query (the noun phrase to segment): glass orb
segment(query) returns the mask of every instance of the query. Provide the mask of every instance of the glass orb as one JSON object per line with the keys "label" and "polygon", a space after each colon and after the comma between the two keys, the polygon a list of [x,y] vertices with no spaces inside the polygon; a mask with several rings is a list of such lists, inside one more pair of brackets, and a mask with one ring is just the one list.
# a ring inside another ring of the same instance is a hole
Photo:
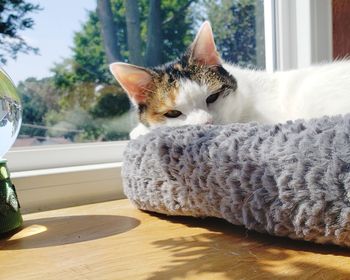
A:
{"label": "glass orb", "polygon": [[0,160],[4,155],[11,147],[15,141],[17,137],[21,125],[22,117],[22,109],[19,96],[13,83],[7,74],[0,68]]}

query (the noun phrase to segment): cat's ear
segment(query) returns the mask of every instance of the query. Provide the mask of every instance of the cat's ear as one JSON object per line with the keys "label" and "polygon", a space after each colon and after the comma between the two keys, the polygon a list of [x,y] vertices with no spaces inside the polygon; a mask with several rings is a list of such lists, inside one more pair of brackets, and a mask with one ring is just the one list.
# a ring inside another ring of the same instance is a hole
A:
{"label": "cat's ear", "polygon": [[153,83],[152,75],[147,69],[130,64],[117,62],[110,64],[110,70],[113,75],[123,88],[128,94],[133,103],[137,105],[137,104],[144,103],[147,98],[148,93],[152,87]]}
{"label": "cat's ear", "polygon": [[205,21],[200,28],[195,38],[195,39],[190,47],[190,60],[202,65],[221,65],[220,57],[217,51],[211,26],[209,21]]}

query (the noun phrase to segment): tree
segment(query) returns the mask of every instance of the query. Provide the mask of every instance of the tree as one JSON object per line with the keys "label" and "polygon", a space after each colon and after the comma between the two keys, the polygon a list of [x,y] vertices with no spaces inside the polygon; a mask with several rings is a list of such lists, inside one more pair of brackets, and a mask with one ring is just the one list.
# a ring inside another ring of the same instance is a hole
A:
{"label": "tree", "polygon": [[[59,94],[61,111],[46,114],[46,125],[58,128],[61,134],[54,135],[67,137],[73,140],[110,140],[125,139],[130,128],[134,123],[134,119],[129,112],[130,104],[127,96],[111,75],[108,69],[108,65],[111,60],[107,54],[105,44],[109,44],[104,36],[102,24],[102,12],[97,10],[89,13],[88,20],[82,26],[81,30],[74,35],[73,55],[54,66],[52,70],[54,74],[53,79]],[[117,0],[103,1],[109,5],[104,7],[110,9],[113,15],[112,19],[116,28],[108,36],[114,36],[114,42],[118,47],[121,56],[116,60],[140,64],[144,64],[145,55],[149,38],[148,31],[150,24],[149,15],[152,10],[157,10],[159,26],[150,27],[159,30],[153,34],[162,34],[154,40],[158,42],[159,51],[152,52],[153,56],[157,57],[159,64],[174,58],[183,52],[192,39],[190,27],[192,23],[191,17],[185,16],[191,1],[183,0],[176,1],[170,0],[158,1],[158,9],[150,7],[148,0],[130,1]],[[182,16],[177,16],[178,12],[182,12]],[[112,18],[107,15],[109,23]],[[134,2],[139,3],[131,7]]]}
{"label": "tree", "polygon": [[140,20],[138,0],[125,0],[123,1],[125,8],[125,15],[127,30],[127,42],[129,53],[129,62],[138,65],[144,65],[142,54],[142,50],[141,48],[142,46],[140,28]]}
{"label": "tree", "polygon": [[162,59],[161,63],[165,63],[178,57],[182,54],[193,40],[194,32],[194,28],[195,18],[192,14],[191,5],[196,3],[198,0],[181,0],[175,1],[169,0],[161,1],[162,25],[161,23],[162,32]]}
{"label": "tree", "polygon": [[[81,31],[75,33],[74,38],[73,57],[70,59],[66,59],[60,63],[56,64],[52,69],[55,86],[59,90],[61,98],[61,104],[64,109],[71,108],[78,106],[88,110],[97,102],[98,96],[95,88],[99,85],[113,84],[113,79],[108,70],[108,64],[100,33],[99,19],[96,12],[90,12],[88,20],[83,26]],[[119,87],[116,92],[123,92]]]}
{"label": "tree", "polygon": [[46,135],[47,131],[41,128],[30,127],[27,125],[32,125],[45,126],[46,122],[45,118],[47,113],[51,111],[59,111],[59,96],[55,95],[56,90],[54,86],[51,78],[46,78],[39,80],[33,78],[29,78],[22,82],[21,81],[17,87],[17,90],[21,99],[22,105],[25,109],[22,114],[22,122],[23,124],[21,128],[20,135],[42,136]]}
{"label": "tree", "polygon": [[[245,66],[264,67],[263,46],[264,46],[263,29],[263,23],[261,23],[261,17],[262,11],[258,10],[263,8],[263,0],[221,0],[217,1],[209,0],[201,0],[198,5],[206,9],[202,14],[206,14],[212,25],[214,31],[216,44],[223,59],[229,62]],[[204,20],[203,16],[198,16],[196,20],[200,22]]]}
{"label": "tree", "polygon": [[161,25],[162,21],[161,16],[161,6],[160,0],[149,0],[149,13],[148,20],[146,53],[145,58],[147,66],[154,66],[158,65],[162,63],[162,38]]}
{"label": "tree", "polygon": [[[123,92],[110,73],[108,69],[108,57],[105,51],[104,45],[106,41],[102,39],[100,28],[100,18],[96,11],[91,11],[89,15],[88,21],[82,25],[82,30],[76,33],[74,37],[73,57],[58,64],[53,68],[55,84],[62,91],[63,104],[72,107],[78,105],[90,110],[101,97],[97,93],[94,89],[98,86],[106,87],[108,85],[114,85],[114,89],[110,93],[118,94]],[[113,14],[113,20],[116,24],[117,28],[116,40],[115,44],[118,44],[121,56],[120,61],[133,62],[131,52],[136,50],[140,55],[145,53],[147,42],[147,35],[149,9],[148,1],[144,0],[140,1],[138,6],[139,12],[131,11],[127,12],[129,5],[123,5],[123,0],[111,0],[110,7]],[[151,54],[161,63],[174,58],[185,50],[191,39],[190,30],[191,21],[184,17],[178,17],[177,12],[184,12],[184,8],[188,8],[188,1],[183,0],[177,1],[173,1],[168,0],[162,2],[160,18],[165,19],[160,25],[163,36],[159,43],[161,46],[162,53],[156,51]],[[138,36],[141,40],[141,51],[127,47],[133,43],[127,41],[127,34],[137,30],[129,27],[129,31],[127,31],[127,25],[128,18],[127,14],[129,14],[129,21],[136,21],[139,16],[140,31]],[[114,105],[117,107],[125,103],[119,103]],[[123,98],[127,99],[126,94]],[[104,91],[103,95],[108,93]]]}
{"label": "tree", "polygon": [[[126,99],[124,94],[116,93],[109,93],[101,96],[96,104],[90,111],[91,115],[96,118],[110,118],[118,116],[120,116],[125,113],[130,109],[130,103],[128,99],[127,98]],[[118,106],[115,105],[118,104]]]}
{"label": "tree", "polygon": [[107,61],[110,63],[117,61],[121,61],[121,58],[119,46],[117,39],[117,27],[115,22],[113,16],[110,0],[97,0],[97,12],[100,24],[100,28],[104,44],[104,48],[107,56]]}
{"label": "tree", "polygon": [[31,46],[21,37],[19,33],[20,31],[32,28],[34,24],[33,18],[28,17],[28,14],[40,10],[40,6],[38,5],[32,4],[24,0],[1,0],[0,3],[0,62],[4,64],[7,62],[6,55],[8,55],[15,60],[19,52],[26,53],[32,52],[37,53],[38,49]]}

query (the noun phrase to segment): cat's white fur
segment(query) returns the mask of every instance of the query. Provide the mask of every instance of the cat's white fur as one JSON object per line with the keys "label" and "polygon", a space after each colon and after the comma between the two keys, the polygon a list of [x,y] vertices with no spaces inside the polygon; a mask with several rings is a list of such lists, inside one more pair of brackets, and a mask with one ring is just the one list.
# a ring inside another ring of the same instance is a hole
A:
{"label": "cat's white fur", "polygon": [[[350,113],[350,61],[345,60],[297,70],[271,73],[240,68],[229,64],[223,64],[224,68],[236,78],[238,87],[236,91],[225,97],[220,96],[217,101],[207,106],[205,100],[211,94],[206,87],[189,80],[182,80],[174,109],[184,113],[179,118],[169,119],[161,125],[176,126],[192,124],[205,124],[209,123],[220,124],[255,121],[262,123],[275,123],[302,118],[307,119],[329,115],[343,114]],[[150,132],[148,128],[141,124],[130,133],[132,138]]]}
{"label": "cat's white fur", "polygon": [[[262,123],[275,123],[302,118],[307,119],[329,115],[343,114],[350,113],[350,62],[345,60],[326,64],[314,66],[303,69],[271,73],[260,71],[242,69],[230,65],[224,64],[225,69],[234,76],[237,80],[238,85],[236,93],[230,95],[226,98],[222,99],[222,105],[226,112],[222,111],[220,123],[228,123],[231,119],[240,122],[256,121]],[[225,107],[226,102],[231,105]],[[241,111],[237,115],[235,110]],[[214,105],[218,107],[220,102]]]}

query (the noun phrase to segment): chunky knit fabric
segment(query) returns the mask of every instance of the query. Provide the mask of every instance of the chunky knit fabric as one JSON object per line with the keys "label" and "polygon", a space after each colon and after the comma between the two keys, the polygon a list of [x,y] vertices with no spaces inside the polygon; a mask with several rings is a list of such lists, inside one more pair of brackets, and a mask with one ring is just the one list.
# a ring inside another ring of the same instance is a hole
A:
{"label": "chunky knit fabric", "polygon": [[220,217],[236,225],[243,225],[248,229],[264,232],[274,235],[323,243],[332,243],[344,246],[350,246],[350,115],[345,116],[327,117],[308,121],[303,120],[276,125],[241,124],[202,126],[191,126],[176,128],[162,128],[130,142],[124,154],[123,174],[125,194],[140,209],[173,215],[207,216]]}

